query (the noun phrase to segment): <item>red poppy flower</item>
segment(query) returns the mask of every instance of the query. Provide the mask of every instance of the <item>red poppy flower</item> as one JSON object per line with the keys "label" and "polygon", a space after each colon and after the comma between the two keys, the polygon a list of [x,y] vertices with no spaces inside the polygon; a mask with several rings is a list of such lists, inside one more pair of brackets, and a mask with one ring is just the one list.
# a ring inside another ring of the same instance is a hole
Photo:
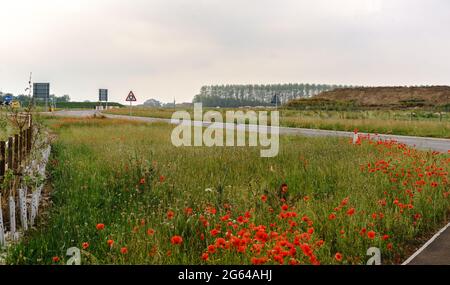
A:
{"label": "red poppy flower", "polygon": [[223,238],[218,238],[216,241],[216,247],[220,248],[224,248],[226,245],[226,240]]}
{"label": "red poppy flower", "polygon": [[281,191],[284,195],[285,194],[288,192],[288,185],[286,184],[282,184],[281,187]]}
{"label": "red poppy flower", "polygon": [[215,237],[216,236],[220,233],[220,231],[216,229],[214,229],[210,231],[211,236]]}
{"label": "red poppy flower", "polygon": [[173,218],[175,215],[176,214],[172,211],[170,209],[167,213],[167,217],[169,220],[173,219]]}
{"label": "red poppy flower", "polygon": [[256,258],[257,257],[252,257],[251,259],[251,263],[254,265],[261,265],[265,264],[268,260],[266,257]]}
{"label": "red poppy flower", "polygon": [[160,183],[164,183],[165,181],[165,176],[161,175],[159,179]]}
{"label": "red poppy flower", "polygon": [[145,178],[141,178],[140,181],[141,186],[142,185],[145,184]]}
{"label": "red poppy flower", "polygon": [[369,231],[367,234],[368,238],[370,239],[374,239],[376,235],[377,234],[373,231]]}
{"label": "red poppy flower", "polygon": [[57,256],[56,256],[52,258],[52,260],[55,264],[56,263],[60,261],[60,258]]}
{"label": "red poppy flower", "polygon": [[207,207],[206,210],[206,212],[212,215],[216,215],[217,211],[214,207]]}
{"label": "red poppy flower", "polygon": [[185,211],[184,211],[187,216],[189,216],[193,214],[193,209],[191,208],[185,208]]}
{"label": "red poppy flower", "polygon": [[329,220],[333,220],[336,219],[336,215],[333,213],[329,215]]}
{"label": "red poppy flower", "polygon": [[107,239],[107,244],[111,249],[112,245],[113,247],[114,241],[110,239],[108,241]]}
{"label": "red poppy flower", "polygon": [[243,216],[239,216],[241,217],[238,217],[237,222],[238,220],[238,223],[242,224],[246,221],[245,220]]}
{"label": "red poppy flower", "polygon": [[246,249],[246,246],[242,245],[243,246],[239,246],[237,250],[238,253],[245,253]]}
{"label": "red poppy flower", "polygon": [[355,213],[355,208],[352,208],[348,210],[347,213],[348,216],[353,216]]}
{"label": "red poppy flower", "polygon": [[360,232],[360,235],[363,236],[366,234],[367,230],[366,228],[362,228]]}
{"label": "red poppy flower", "polygon": [[100,231],[103,230],[104,230],[105,226],[103,223],[100,223],[96,225],[96,229]]}
{"label": "red poppy flower", "polygon": [[282,206],[282,210],[285,211],[287,211],[289,208],[289,206],[285,204]]}
{"label": "red poppy flower", "polygon": [[154,229],[148,229],[147,231],[147,235],[150,236],[154,235],[155,231]]}
{"label": "red poppy flower", "polygon": [[262,195],[264,196],[261,196],[261,200],[264,202],[267,202],[268,197],[266,195]]}
{"label": "red poppy flower", "polygon": [[171,243],[174,245],[180,245],[183,241],[182,237],[180,236],[173,236],[171,239]]}
{"label": "red poppy flower", "polygon": [[123,254],[124,255],[128,253],[128,251],[127,247],[122,247],[120,251],[122,255]]}
{"label": "red poppy flower", "polygon": [[337,252],[339,253],[336,253],[335,258],[337,261],[341,262],[343,257],[341,253]]}
{"label": "red poppy flower", "polygon": [[272,258],[280,264],[284,264],[284,260],[282,255],[276,255]]}
{"label": "red poppy flower", "polygon": [[414,215],[414,218],[416,221],[420,219],[422,216],[420,213],[418,213]]}
{"label": "red poppy flower", "polygon": [[209,257],[208,253],[203,253],[201,259],[202,257],[202,260],[206,261],[210,258]]}
{"label": "red poppy flower", "polygon": [[207,253],[214,254],[216,251],[216,247],[213,245],[209,245],[207,251],[209,252]]}
{"label": "red poppy flower", "polygon": [[385,235],[381,238],[385,241],[389,239],[389,235]]}
{"label": "red poppy flower", "polygon": [[84,242],[83,244],[82,242],[82,247],[85,251],[89,246],[89,243],[88,242]]}

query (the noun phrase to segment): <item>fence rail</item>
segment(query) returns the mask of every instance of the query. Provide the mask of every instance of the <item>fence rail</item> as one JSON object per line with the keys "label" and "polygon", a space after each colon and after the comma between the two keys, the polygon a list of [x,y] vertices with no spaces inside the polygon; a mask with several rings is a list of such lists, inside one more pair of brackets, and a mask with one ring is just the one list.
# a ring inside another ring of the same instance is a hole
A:
{"label": "fence rail", "polygon": [[11,169],[15,174],[19,174],[31,152],[33,131],[32,128],[32,119],[30,114],[28,119],[28,123],[25,128],[18,133],[13,136],[9,137],[6,141],[0,141],[0,179],[2,179],[7,171]]}

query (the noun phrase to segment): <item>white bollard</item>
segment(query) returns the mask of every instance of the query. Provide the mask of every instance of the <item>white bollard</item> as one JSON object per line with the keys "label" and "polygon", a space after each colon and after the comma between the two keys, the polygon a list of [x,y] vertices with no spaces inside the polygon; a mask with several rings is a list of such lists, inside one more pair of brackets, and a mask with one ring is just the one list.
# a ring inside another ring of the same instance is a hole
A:
{"label": "white bollard", "polygon": [[9,199],[9,206],[10,224],[10,233],[13,241],[14,240],[15,242],[16,238],[16,227],[15,208],[15,202],[14,197],[10,196]]}
{"label": "white bollard", "polygon": [[354,136],[353,137],[353,144],[357,144],[359,140],[359,134],[355,132]]}
{"label": "white bollard", "polygon": [[0,248],[4,246],[6,246],[5,234],[3,221],[3,217],[1,205],[2,203],[1,204],[2,198],[0,193]]}
{"label": "white bollard", "polygon": [[39,194],[37,190],[32,193],[32,196],[30,208],[30,222],[29,220],[30,226],[33,226],[37,215],[37,210],[39,202],[38,194]]}
{"label": "white bollard", "polygon": [[28,229],[27,215],[26,196],[26,190],[22,189],[20,189],[18,190],[19,198],[19,202],[20,218],[22,227],[24,231],[27,231]]}

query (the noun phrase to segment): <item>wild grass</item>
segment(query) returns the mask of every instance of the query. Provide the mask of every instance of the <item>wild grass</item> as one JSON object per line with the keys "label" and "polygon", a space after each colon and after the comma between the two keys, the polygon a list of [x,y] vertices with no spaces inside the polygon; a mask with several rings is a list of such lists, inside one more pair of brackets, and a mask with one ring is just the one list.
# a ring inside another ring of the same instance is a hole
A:
{"label": "wild grass", "polygon": [[[352,145],[346,139],[324,138],[281,137],[280,154],[274,158],[261,158],[258,148],[185,147],[175,148],[170,141],[170,133],[173,127],[165,124],[144,124],[102,119],[52,119],[47,121],[50,127],[58,136],[51,159],[52,207],[46,210],[51,214],[40,219],[41,225],[10,250],[8,260],[9,264],[41,264],[62,263],[67,259],[66,250],[71,247],[82,248],[82,264],[252,264],[262,257],[267,264],[279,263],[279,257],[286,252],[286,239],[291,244],[298,242],[296,257],[283,256],[283,263],[295,261],[308,265],[314,261],[305,246],[312,247],[314,259],[324,264],[363,264],[367,261],[366,250],[373,246],[381,248],[383,263],[398,263],[405,259],[407,246],[412,244],[414,239],[442,224],[449,211],[448,185],[449,155],[418,152],[394,143],[378,144],[364,141],[359,145]],[[264,225],[266,233],[275,232],[283,237],[268,240],[260,253],[254,250],[255,244],[261,245],[255,234],[258,225]],[[237,238],[246,245],[242,253],[234,248],[230,238]],[[219,248],[217,238],[223,238],[230,248]],[[174,235],[182,238],[182,244],[172,244]],[[295,212],[298,217],[282,218],[287,212]],[[422,179],[427,183],[419,187],[414,183]],[[376,234],[373,240],[366,235],[371,230]],[[104,230],[96,229],[99,224],[104,224]],[[337,252],[342,255],[341,261],[336,258]],[[436,187],[430,186],[431,182],[439,183]],[[414,207],[399,207],[398,203]],[[280,189],[289,190],[284,195]],[[215,252],[209,251],[215,245]]]}
{"label": "wild grass", "polygon": [[14,127],[11,123],[6,116],[6,112],[0,110],[0,140],[7,140],[9,136],[13,135],[15,130],[14,131]]}

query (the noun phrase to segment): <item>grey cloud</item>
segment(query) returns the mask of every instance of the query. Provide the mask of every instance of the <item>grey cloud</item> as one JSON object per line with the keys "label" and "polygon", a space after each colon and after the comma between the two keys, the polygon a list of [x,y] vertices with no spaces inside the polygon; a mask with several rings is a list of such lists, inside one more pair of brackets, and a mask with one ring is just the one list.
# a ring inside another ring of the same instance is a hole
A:
{"label": "grey cloud", "polygon": [[447,14],[450,7],[450,2],[443,0],[319,0],[315,1],[299,0],[226,0],[157,0],[96,0],[66,1],[44,0],[40,1],[18,0],[19,4],[2,4],[8,11],[0,9],[0,20],[9,21],[19,18],[7,27],[0,25],[0,39],[8,39],[6,44],[0,45],[0,90],[20,92],[29,70],[35,71],[37,80],[51,80],[58,94],[69,93],[76,100],[88,99],[95,100],[96,88],[109,87],[115,100],[122,100],[129,89],[136,89],[141,101],[153,97],[170,102],[175,96],[180,101],[189,101],[202,84],[225,83],[317,82],[377,85],[404,84],[448,84],[447,75],[450,71],[449,36],[450,19]]}

